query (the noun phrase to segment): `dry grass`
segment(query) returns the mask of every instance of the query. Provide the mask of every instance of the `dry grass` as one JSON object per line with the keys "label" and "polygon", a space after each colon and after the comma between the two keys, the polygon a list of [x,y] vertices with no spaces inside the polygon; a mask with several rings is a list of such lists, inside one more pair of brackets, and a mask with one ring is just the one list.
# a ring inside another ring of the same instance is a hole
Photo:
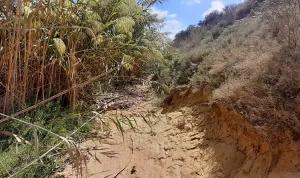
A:
{"label": "dry grass", "polygon": [[[215,62],[210,72],[211,75],[227,74],[227,78],[213,93],[213,99],[226,105],[230,108],[243,114],[255,126],[263,128],[272,142],[282,142],[286,140],[286,130],[291,133],[291,138],[297,141],[300,137],[300,122],[298,119],[300,113],[298,100],[300,89],[300,75],[299,71],[300,63],[298,62],[299,54],[287,50],[281,49],[274,45],[269,46],[266,44],[258,46],[253,46],[253,51],[249,46],[245,54],[241,51],[234,54],[239,60],[233,60],[229,57],[227,62],[223,61]],[[242,48],[241,46],[237,51]]]}
{"label": "dry grass", "polygon": [[[299,119],[300,113],[299,106],[300,84],[300,75],[299,70],[300,64],[298,60],[300,56],[298,44],[299,31],[291,26],[281,25],[284,23],[282,17],[287,17],[287,14],[298,18],[299,6],[295,7],[292,14],[287,11],[279,11],[284,7],[273,6],[275,13],[270,20],[265,19],[262,21],[279,30],[277,38],[279,40],[279,44],[271,42],[272,38],[262,39],[256,39],[255,45],[248,45],[244,48],[245,44],[235,50],[241,50],[233,55],[241,60],[232,60],[232,57],[226,61],[216,60],[209,74],[227,74],[227,78],[214,92],[213,97],[216,100],[225,104],[229,107],[243,114],[255,126],[264,128],[270,140],[274,142],[283,142],[290,136],[293,140],[298,141],[300,138],[300,123]],[[272,30],[265,31],[266,35],[272,37]],[[246,43],[253,41],[245,38]],[[296,3],[296,1],[291,1],[288,3]],[[228,74],[229,70],[232,74]],[[285,134],[289,132],[289,136]],[[278,12],[278,17],[275,16]]]}
{"label": "dry grass", "polygon": [[[299,119],[300,113],[300,75],[299,70],[300,64],[298,60],[300,56],[298,47],[291,48],[286,42],[282,43],[275,38],[274,31],[269,27],[272,27],[272,21],[268,21],[265,17],[258,15],[259,16],[246,18],[223,30],[222,34],[215,40],[212,40],[208,35],[197,45],[187,45],[188,50],[183,47],[181,52],[188,51],[183,57],[193,63],[198,65],[198,70],[190,79],[192,84],[209,85],[215,88],[212,95],[212,101],[221,103],[234,110],[242,114],[256,127],[262,128],[267,134],[269,139],[274,142],[282,142],[287,139],[286,130],[291,133],[290,136],[295,140],[300,140],[300,123]],[[280,37],[279,40],[282,40],[290,38]],[[280,35],[284,35],[285,27]],[[293,36],[297,36],[293,31]]]}
{"label": "dry grass", "polygon": [[[0,45],[0,65],[1,69],[0,76],[0,83],[2,84],[0,97],[4,101],[2,106],[0,106],[3,113],[12,113],[21,108],[25,108],[30,95],[32,102],[36,103],[47,98],[55,93],[58,93],[67,88],[74,85],[78,82],[76,78],[78,59],[75,55],[75,49],[83,33],[93,34],[91,29],[77,26],[66,26],[68,20],[76,23],[76,18],[70,20],[70,9],[63,9],[64,4],[58,1],[54,1],[48,5],[40,1],[36,3],[36,8],[31,7],[25,2],[18,0],[15,8],[12,1],[1,1],[2,6],[0,12],[3,17],[1,24],[0,33],[1,38]],[[70,103],[74,105],[77,97],[77,88],[68,92]],[[65,14],[65,22],[61,19],[57,19],[57,13]],[[54,40],[61,42],[53,45]],[[59,37],[55,37],[55,33],[59,33]],[[54,25],[55,23],[62,24],[61,26]],[[64,39],[66,34],[69,39]],[[29,9],[27,13],[26,9]]]}
{"label": "dry grass", "polygon": [[[248,18],[225,29],[218,39],[210,42],[202,42],[199,47],[192,48],[184,58],[188,59],[192,62],[198,64],[198,71],[192,76],[191,81],[194,84],[208,84],[217,87],[226,83],[227,80],[240,80],[249,79],[256,75],[257,67],[262,66],[269,57],[272,56],[272,52],[278,50],[276,42],[268,32],[269,31],[268,26],[264,20],[260,16],[255,18]],[[195,59],[199,59],[198,61],[193,60]]]}

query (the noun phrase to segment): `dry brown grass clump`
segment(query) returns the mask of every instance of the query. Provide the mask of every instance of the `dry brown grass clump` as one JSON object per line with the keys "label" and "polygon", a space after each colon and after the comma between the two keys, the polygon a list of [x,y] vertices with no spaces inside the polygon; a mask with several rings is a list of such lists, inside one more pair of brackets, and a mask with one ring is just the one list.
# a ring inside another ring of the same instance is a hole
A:
{"label": "dry brown grass clump", "polygon": [[299,131],[300,125],[299,117],[300,115],[299,99],[300,93],[300,74],[298,70],[300,65],[300,63],[295,60],[299,57],[293,56],[287,56],[279,52],[278,56],[271,57],[256,70],[254,75],[250,80],[245,78],[243,79],[233,79],[229,80],[219,88],[214,91],[214,98],[220,102],[224,103],[229,107],[245,115],[254,126],[262,127],[269,135],[272,141],[284,141],[287,128],[295,141],[298,140],[300,135]]}

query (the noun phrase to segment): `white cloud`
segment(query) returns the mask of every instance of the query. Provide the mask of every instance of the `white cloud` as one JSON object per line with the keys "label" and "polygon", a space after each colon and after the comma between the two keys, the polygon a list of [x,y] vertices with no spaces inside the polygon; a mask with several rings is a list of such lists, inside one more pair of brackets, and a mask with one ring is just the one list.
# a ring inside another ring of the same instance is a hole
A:
{"label": "white cloud", "polygon": [[165,22],[165,26],[160,30],[163,32],[167,32],[170,39],[174,39],[176,34],[182,30],[184,30],[185,29],[182,23],[179,21],[175,19],[169,19],[171,20],[166,20]]}
{"label": "white cloud", "polygon": [[169,14],[169,12],[165,10],[161,10],[154,7],[153,6],[150,10],[150,13],[155,14],[157,14],[158,18],[162,19],[169,18],[175,18],[178,16],[175,14]]}
{"label": "white cloud", "polygon": [[171,14],[166,10],[161,10],[154,7],[153,6],[150,10],[151,13],[153,14],[157,14],[158,18],[164,19],[164,25],[161,29],[161,32],[168,33],[168,36],[170,39],[174,39],[176,34],[180,31],[185,29],[183,25],[180,21],[177,20],[177,14]]}
{"label": "white cloud", "polygon": [[215,0],[211,2],[211,7],[201,15],[204,17],[210,13],[214,11],[217,11],[222,12],[225,6],[223,2],[219,0]]}
{"label": "white cloud", "polygon": [[181,0],[181,4],[191,5],[194,4],[200,4],[200,0]]}
{"label": "white cloud", "polygon": [[177,14],[170,14],[169,17],[172,18],[176,18],[177,16]]}

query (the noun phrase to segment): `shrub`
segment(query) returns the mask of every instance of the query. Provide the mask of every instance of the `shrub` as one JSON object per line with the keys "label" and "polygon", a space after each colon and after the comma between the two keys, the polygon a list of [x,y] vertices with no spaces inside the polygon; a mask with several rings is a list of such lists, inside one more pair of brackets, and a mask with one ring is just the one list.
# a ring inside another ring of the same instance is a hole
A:
{"label": "shrub", "polygon": [[215,40],[216,39],[220,36],[223,31],[223,29],[219,27],[216,27],[212,32],[212,36]]}
{"label": "shrub", "polygon": [[288,0],[290,1],[282,0],[275,0],[273,1],[268,1],[266,8],[267,13],[265,14],[273,30],[273,35],[276,36],[280,43],[281,42],[287,49],[289,48],[292,50],[299,47],[300,43],[300,28],[299,24],[300,18],[300,2],[296,0]]}

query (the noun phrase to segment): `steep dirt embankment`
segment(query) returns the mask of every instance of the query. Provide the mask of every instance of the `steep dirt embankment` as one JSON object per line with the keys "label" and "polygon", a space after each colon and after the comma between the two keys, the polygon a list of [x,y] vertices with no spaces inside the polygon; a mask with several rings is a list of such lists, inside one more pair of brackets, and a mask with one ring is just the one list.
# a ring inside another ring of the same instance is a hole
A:
{"label": "steep dirt embankment", "polygon": [[[300,143],[294,141],[288,129],[285,130],[286,135],[280,136],[285,138],[285,142],[276,142],[276,140],[270,140],[263,127],[262,128],[251,125],[242,115],[234,111],[230,111],[223,106],[216,104],[209,104],[208,109],[213,116],[203,120],[205,127],[199,131],[203,130],[206,139],[210,140],[208,146],[212,149],[214,153],[212,157],[216,162],[215,171],[210,171],[211,177],[218,177],[257,178],[281,178],[300,177]],[[166,101],[167,110],[170,108],[176,110],[181,107],[185,107],[189,105],[193,109],[193,113],[195,114],[202,110],[201,102],[198,98],[207,98],[207,102],[209,102],[209,89],[198,89],[190,87],[185,87],[174,90]],[[194,119],[197,124],[197,115]],[[237,151],[233,154],[229,154],[235,150]],[[215,146],[213,142],[219,142]]]}
{"label": "steep dirt embankment", "polygon": [[[207,88],[182,87],[172,90],[170,95],[165,101],[164,109],[152,106],[150,97],[140,101],[130,108],[125,110],[111,111],[107,112],[101,119],[117,117],[121,120],[126,117],[136,121],[138,126],[134,131],[129,129],[129,124],[123,124],[125,131],[123,139],[120,133],[115,127],[110,131],[101,131],[101,124],[95,126],[96,135],[97,136],[81,144],[81,148],[86,150],[89,160],[87,165],[88,170],[83,176],[98,178],[106,177],[135,178],[254,178],[294,178],[299,177],[300,159],[299,143],[294,143],[287,132],[285,143],[272,143],[264,133],[264,129],[250,125],[243,116],[217,104],[211,104],[209,98],[211,90]],[[62,174],[68,177],[76,177],[69,165]]]}

